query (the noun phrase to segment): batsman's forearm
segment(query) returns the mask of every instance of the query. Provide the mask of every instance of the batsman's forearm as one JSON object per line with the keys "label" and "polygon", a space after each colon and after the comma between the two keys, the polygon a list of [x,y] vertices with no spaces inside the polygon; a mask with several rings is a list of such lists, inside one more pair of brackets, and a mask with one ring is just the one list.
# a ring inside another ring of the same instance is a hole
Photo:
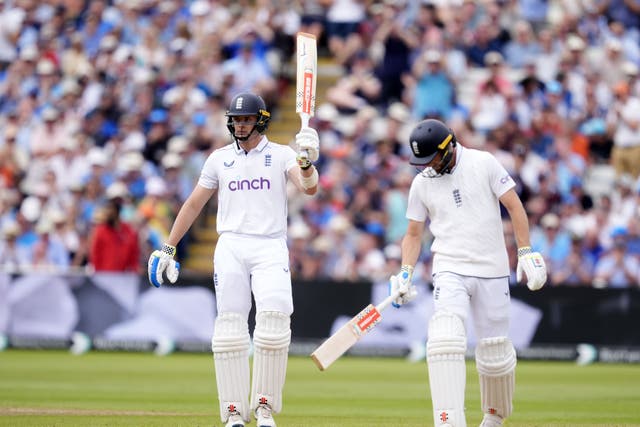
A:
{"label": "batsman's forearm", "polygon": [[501,203],[505,206],[509,214],[513,227],[516,243],[518,248],[530,246],[530,239],[529,224],[527,215],[523,205],[515,191],[511,189],[500,198]]}
{"label": "batsman's forearm", "polygon": [[530,239],[530,235],[528,219],[525,211],[522,205],[514,208],[515,212],[510,212],[516,243],[518,248],[526,247],[531,246]]}
{"label": "batsman's forearm", "polygon": [[415,236],[407,234],[403,239],[401,244],[402,260],[402,265],[406,265],[415,266],[419,257],[421,249],[421,241],[420,236]]}
{"label": "batsman's forearm", "polygon": [[180,210],[172,227],[166,243],[173,246],[176,246],[189,229],[201,211],[189,203],[185,203]]}

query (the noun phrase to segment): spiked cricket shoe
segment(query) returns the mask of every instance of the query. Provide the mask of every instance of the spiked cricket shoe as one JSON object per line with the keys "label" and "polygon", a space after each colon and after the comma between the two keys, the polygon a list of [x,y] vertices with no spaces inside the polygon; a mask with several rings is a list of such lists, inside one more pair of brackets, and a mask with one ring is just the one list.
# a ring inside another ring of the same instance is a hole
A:
{"label": "spiked cricket shoe", "polygon": [[227,422],[224,427],[245,427],[245,425],[244,421],[240,415],[238,414],[234,414],[229,417]]}
{"label": "spiked cricket shoe", "polygon": [[498,427],[502,426],[502,420],[503,419],[498,416],[489,414],[485,414],[482,421],[480,425],[480,427]]}
{"label": "spiked cricket shoe", "polygon": [[261,405],[255,410],[255,414],[257,421],[257,427],[276,427],[276,424],[272,416],[271,408],[267,405]]}

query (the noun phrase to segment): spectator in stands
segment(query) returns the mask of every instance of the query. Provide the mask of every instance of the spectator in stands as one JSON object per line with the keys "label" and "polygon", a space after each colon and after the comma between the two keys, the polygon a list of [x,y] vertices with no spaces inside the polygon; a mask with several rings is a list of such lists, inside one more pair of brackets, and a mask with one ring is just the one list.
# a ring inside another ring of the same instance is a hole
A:
{"label": "spectator in stands", "polygon": [[625,174],[617,177],[615,184],[615,191],[610,195],[611,209],[608,218],[609,223],[615,226],[626,227],[633,217],[637,216],[637,198],[635,189],[636,185],[636,180],[630,176]]}
{"label": "spectator in stands", "polygon": [[49,158],[58,152],[64,141],[70,137],[65,131],[58,120],[59,116],[58,110],[49,106],[44,109],[42,113],[42,123],[36,126],[31,137],[30,152],[31,156]]}
{"label": "spectator in stands", "polygon": [[34,196],[28,196],[21,201],[18,212],[16,216],[17,221],[20,227],[20,232],[17,238],[17,244],[22,245],[29,251],[29,256],[27,259],[31,260],[31,255],[33,246],[38,240],[38,236],[35,230],[36,224],[42,213],[42,205],[40,199]]}
{"label": "spectator in stands", "polygon": [[554,213],[547,213],[540,219],[540,226],[534,227],[531,233],[531,244],[533,250],[544,254],[546,260],[548,265],[560,265],[565,262],[570,252],[571,245],[570,236],[561,223],[558,215]]}
{"label": "spectator in stands", "polygon": [[544,104],[544,100],[545,82],[538,77],[538,70],[534,59],[529,58],[526,61],[523,68],[523,77],[517,82],[518,88],[522,93],[523,98],[533,111],[539,112]]}
{"label": "spectator in stands", "polygon": [[455,103],[455,89],[452,82],[446,73],[442,65],[442,55],[437,49],[429,49],[420,55],[415,61],[412,68],[412,77],[406,85],[411,98],[412,110],[413,117],[419,119],[429,117],[437,117],[445,120],[449,119]]}
{"label": "spectator in stands", "polygon": [[477,88],[479,93],[485,90],[485,86],[491,81],[497,87],[499,92],[506,96],[510,95],[514,90],[514,83],[508,75],[508,65],[504,64],[504,57],[498,51],[490,51],[484,56],[483,63],[487,68],[489,72],[488,77],[480,82]]}
{"label": "spectator in stands", "polygon": [[268,104],[277,105],[277,99],[276,95],[277,89],[276,80],[273,78],[272,71],[265,60],[258,57],[255,52],[255,38],[248,37],[241,45],[237,54],[224,62],[223,67],[225,78],[225,82],[228,93],[254,92],[263,96]]}
{"label": "spectator in stands", "polygon": [[309,33],[314,35],[318,41],[319,54],[322,50],[327,48],[323,43],[326,39],[325,27],[326,25],[326,14],[328,6],[322,2],[314,0],[305,0],[301,2],[300,25],[299,30],[303,32]]}
{"label": "spectator in stands", "polygon": [[593,255],[583,249],[583,240],[580,236],[571,234],[571,248],[566,260],[558,264],[551,266],[552,275],[551,276],[551,284],[555,286],[561,285],[564,286],[587,286],[591,284],[593,280],[593,275],[595,263]]}
{"label": "spectator in stands", "polygon": [[390,184],[390,188],[384,192],[384,209],[386,221],[385,228],[385,241],[389,244],[398,243],[404,234],[408,221],[405,215],[406,211],[408,192],[413,176],[410,169],[403,168],[399,168],[395,174]]}
{"label": "spectator in stands", "polygon": [[115,162],[115,159],[109,159],[102,148],[95,146],[86,151],[85,160],[89,165],[89,169],[85,175],[81,177],[82,183],[88,183],[92,181],[99,183],[102,187],[106,188],[114,181],[115,173],[113,166]]}
{"label": "spectator in stands", "polygon": [[554,139],[552,151],[549,156],[549,165],[555,176],[557,181],[558,189],[561,195],[565,200],[570,195],[571,191],[572,183],[581,178],[585,174],[586,168],[586,164],[584,159],[573,151],[571,147],[571,142],[567,135],[559,135]]}
{"label": "spectator in stands", "polygon": [[630,94],[630,89],[627,82],[619,82],[614,86],[613,91],[616,99],[610,108],[606,119],[609,130],[613,136],[613,147],[611,153],[611,162],[617,174],[629,174],[636,179],[640,174],[640,98]]}
{"label": "spectator in stands", "polygon": [[547,24],[547,16],[549,12],[549,2],[546,0],[517,0],[517,6],[520,13],[520,17],[527,22],[536,30],[542,29]]}
{"label": "spectator in stands", "polygon": [[471,40],[465,40],[466,44],[466,54],[470,65],[481,67],[487,65],[486,60],[487,53],[494,52],[499,53],[502,47],[502,43],[500,39],[496,37],[492,28],[489,20],[485,19],[480,22],[475,31],[473,31]]}
{"label": "spectator in stands", "polygon": [[36,269],[47,269],[53,271],[63,272],[67,270],[70,264],[70,255],[64,244],[54,232],[54,226],[49,214],[45,213],[40,219],[36,225],[35,230],[38,236],[38,240],[33,244],[31,252],[30,265]]}
{"label": "spectator in stands", "polygon": [[612,246],[596,263],[593,284],[594,287],[609,287],[614,288],[637,287],[639,278],[640,268],[640,261],[635,257],[627,252],[627,247],[626,243],[627,235],[627,230],[623,227],[617,227],[611,232]]}
{"label": "spectator in stands", "polygon": [[362,40],[359,34],[360,26],[366,18],[366,13],[365,2],[357,0],[336,0],[329,3],[327,10],[325,27],[329,51],[338,63],[345,64],[352,55],[362,47]]}
{"label": "spectator in stands", "polygon": [[[627,60],[622,51],[622,45],[620,41],[614,38],[609,38],[596,54],[592,54],[590,59],[591,63],[590,65],[595,69],[599,69],[600,77],[607,85],[611,87],[617,83],[624,80],[626,77],[624,69],[624,65]],[[607,64],[607,67],[602,67],[601,64]]]}
{"label": "spectator in stands", "polygon": [[557,73],[562,51],[560,43],[555,37],[553,30],[549,28],[541,30],[538,34],[538,39],[540,46],[540,50],[533,60],[536,65],[536,74],[544,83],[556,79]]}
{"label": "spectator in stands", "polygon": [[170,228],[179,207],[171,203],[169,198],[167,185],[164,179],[158,176],[154,176],[147,179],[145,189],[145,196],[138,202],[138,215],[147,219],[149,227],[157,232],[163,241],[168,237]]}
{"label": "spectator in stands", "polygon": [[298,219],[293,221],[289,224],[287,234],[289,250],[289,264],[292,276],[292,277],[297,278],[302,276],[305,264],[308,258],[306,254],[307,249],[312,238],[312,232],[310,227],[305,223],[303,219]]}
{"label": "spectator in stands", "polygon": [[[376,76],[380,81],[382,86],[380,96],[383,105],[387,106],[392,102],[402,100],[405,89],[402,76],[411,70],[411,53],[419,44],[419,37],[414,28],[402,21],[403,15],[399,14],[394,2],[384,2],[380,13],[381,21],[374,33],[372,42],[383,51],[383,55],[377,62],[375,70]],[[433,30],[432,24],[422,22],[425,32]],[[427,7],[424,3],[419,10],[419,17],[424,16]]]}
{"label": "spectator in stands", "polygon": [[146,133],[146,145],[143,151],[144,158],[156,165],[159,165],[163,156],[167,150],[167,146],[169,139],[173,136],[169,121],[169,117],[167,111],[163,109],[154,109],[150,114],[148,118],[148,129]]}
{"label": "spectator in stands", "polygon": [[359,232],[354,229],[348,213],[340,213],[333,216],[329,221],[324,231],[331,241],[333,250],[328,255],[325,267],[328,276],[336,280],[343,280],[350,281],[358,279],[356,265],[356,247]]}
{"label": "spectator in stands", "polygon": [[86,264],[87,250],[81,238],[80,231],[76,226],[75,216],[74,212],[65,212],[60,209],[54,209],[49,212],[49,218],[53,226],[51,233],[52,239],[59,241],[64,245],[65,250],[68,254],[69,260],[69,265],[73,267],[78,267]]}
{"label": "spectator in stands", "polygon": [[91,234],[89,262],[97,272],[105,271],[114,272],[129,272],[138,273],[140,269],[140,257],[138,233],[131,225],[121,220],[120,215],[123,201],[119,196],[107,200],[95,216],[95,222]]}
{"label": "spectator in stands", "polygon": [[583,123],[579,130],[587,137],[588,145],[588,159],[590,164],[601,165],[603,164],[608,165],[610,162],[612,149],[614,144],[611,136],[607,131],[607,127],[604,119],[598,118],[593,118]]}
{"label": "spectator in stands", "polygon": [[595,3],[598,13],[606,16],[609,22],[614,21],[618,22],[630,32],[636,35],[636,40],[640,27],[640,3],[636,0],[629,1],[625,0],[600,0]]}
{"label": "spectator in stands", "polygon": [[[638,63],[640,59],[640,46],[638,46],[638,38],[640,34],[637,27],[633,28],[625,25],[623,22],[616,20],[608,20],[608,26],[603,28],[603,36],[602,41],[616,40],[620,44],[623,56],[634,63]],[[637,5],[638,3],[634,0]]]}
{"label": "spectator in stands", "polygon": [[514,69],[518,69],[523,68],[529,62],[534,60],[541,51],[541,47],[536,39],[531,23],[529,21],[521,20],[514,24],[512,40],[505,45],[503,50],[506,62]]}
{"label": "spectator in stands", "polygon": [[14,221],[6,221],[2,223],[1,233],[2,237],[0,241],[0,261],[1,259],[0,269],[5,272],[16,272],[28,267],[30,256],[29,248],[19,243],[17,239],[21,232],[20,225]]}
{"label": "spectator in stands", "polygon": [[374,66],[368,54],[364,51],[360,51],[353,56],[348,64],[350,71],[340,78],[336,84],[326,92],[327,100],[335,105],[338,110],[346,114],[353,114],[368,105],[377,105],[380,100],[382,88],[382,83],[378,77],[374,74]]}
{"label": "spectator in stands", "polygon": [[474,130],[484,135],[504,125],[508,117],[508,110],[507,99],[503,94],[499,92],[498,88],[493,80],[489,80],[485,86],[483,91],[476,96],[470,112],[470,119]]}
{"label": "spectator in stands", "polygon": [[0,145],[0,188],[17,188],[19,183],[27,169],[29,160],[28,153],[17,144],[16,140],[18,129],[12,125],[7,125],[5,129],[3,141]]}
{"label": "spectator in stands", "polygon": [[[640,260],[640,218],[636,215],[631,218],[627,225],[627,252]],[[636,198],[640,197],[640,191],[636,190]]]}
{"label": "spectator in stands", "polygon": [[375,282],[387,278],[385,258],[378,241],[378,237],[373,232],[364,232],[359,234],[357,241],[355,256],[357,273],[359,278],[368,278]]}

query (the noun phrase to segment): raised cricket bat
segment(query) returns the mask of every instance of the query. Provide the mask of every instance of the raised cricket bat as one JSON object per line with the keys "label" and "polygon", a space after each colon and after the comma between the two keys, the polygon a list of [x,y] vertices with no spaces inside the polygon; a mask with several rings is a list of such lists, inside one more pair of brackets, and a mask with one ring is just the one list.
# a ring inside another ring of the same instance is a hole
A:
{"label": "raised cricket bat", "polygon": [[315,36],[304,32],[299,32],[296,37],[297,51],[296,57],[297,61],[296,88],[296,111],[299,115],[301,120],[301,128],[305,128],[309,126],[310,118],[314,115],[316,96],[317,68],[317,45]]}
{"label": "raised cricket bat", "polygon": [[314,351],[311,355],[312,359],[322,372],[326,369],[364,336],[372,330],[382,319],[381,312],[393,302],[399,296],[399,292],[390,295],[376,306],[370,304],[345,324]]}

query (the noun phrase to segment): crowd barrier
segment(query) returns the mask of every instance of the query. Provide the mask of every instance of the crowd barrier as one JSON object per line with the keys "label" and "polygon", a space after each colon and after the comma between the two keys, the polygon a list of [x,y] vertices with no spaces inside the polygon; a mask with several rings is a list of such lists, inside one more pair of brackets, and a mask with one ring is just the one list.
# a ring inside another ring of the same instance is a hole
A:
{"label": "crowd barrier", "polygon": [[[149,285],[145,277],[124,273],[56,274],[34,272],[19,274],[0,273],[0,348],[68,348],[78,353],[90,350],[154,351],[160,355],[176,351],[209,352],[216,314],[215,295],[210,277],[182,275],[177,284],[155,288]],[[640,362],[640,330],[635,325],[640,324],[640,289],[597,289],[589,287],[546,287],[535,293],[523,286],[511,287],[512,304],[510,336],[521,358],[618,362]],[[292,317],[292,354],[308,354],[327,337],[370,302],[380,302],[387,294],[387,283],[294,280],[293,291],[295,311]],[[389,308],[383,313],[383,322],[351,350],[351,354],[422,357],[428,322],[432,312],[432,295],[429,286],[421,284],[417,300],[399,309]],[[476,341],[471,320],[467,325],[470,356]],[[253,312],[250,316],[251,331],[253,327]]]}

